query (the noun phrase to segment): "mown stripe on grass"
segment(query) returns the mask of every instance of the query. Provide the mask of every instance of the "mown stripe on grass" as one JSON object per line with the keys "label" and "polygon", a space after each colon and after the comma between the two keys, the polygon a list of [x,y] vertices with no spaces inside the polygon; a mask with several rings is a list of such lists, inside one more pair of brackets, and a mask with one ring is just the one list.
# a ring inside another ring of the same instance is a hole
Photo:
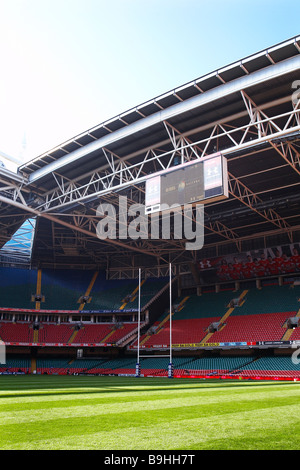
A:
{"label": "mown stripe on grass", "polygon": [[[5,382],[0,376],[0,401],[5,404],[21,402],[32,402],[33,397],[35,401],[51,400],[55,401],[60,400],[71,400],[80,396],[83,398],[90,397],[97,395],[104,397],[130,396],[134,397],[142,395],[154,395],[156,392],[169,394],[174,392],[183,393],[199,393],[203,394],[212,393],[216,394],[229,393],[239,395],[253,390],[279,390],[283,391],[291,386],[291,383],[281,382],[242,382],[214,381],[200,382],[194,379],[194,384],[187,380],[180,380],[168,381],[167,385],[165,380],[146,379],[143,381],[131,379],[131,383],[140,384],[135,386],[128,386],[128,379],[124,378],[110,377],[114,381],[101,381],[102,377],[93,377],[98,380],[98,386],[94,381],[94,387],[90,387],[90,379],[86,378],[86,382],[82,382],[82,377],[56,377],[54,382],[51,380],[49,382],[43,381],[31,382],[23,383],[22,378],[12,379],[12,382]],[[294,387],[300,386],[300,383],[293,383]],[[45,379],[52,379],[52,377],[41,377]],[[67,379],[73,379],[70,383]],[[85,385],[80,388],[80,384]]]}
{"label": "mown stripe on grass", "polygon": [[[257,448],[254,446],[280,446],[280,441],[287,448],[299,448],[300,383],[252,382],[243,382],[153,379],[86,377],[2,377],[0,379],[0,444],[0,449],[94,449],[180,449],[217,448],[239,448],[238,443],[245,448]],[[163,432],[170,434],[168,442],[161,438],[167,447],[157,447],[157,437]],[[293,429],[293,444],[289,443],[286,437],[291,425]],[[259,423],[249,423],[247,417],[258,416]],[[225,440],[219,432],[228,428],[228,434]],[[252,437],[247,431],[255,425],[255,431]],[[204,430],[208,430],[207,436],[211,436],[210,442],[203,434]],[[233,428],[228,427],[229,420],[233,420]],[[268,427],[273,419],[274,431]],[[239,424],[244,428],[241,432],[237,428]],[[287,416],[283,421],[283,408]],[[181,437],[178,445],[178,432]],[[139,434],[139,441],[135,440]],[[216,422],[220,428],[215,427]]]}
{"label": "mown stripe on grass", "polygon": [[77,433],[65,436],[63,440],[60,436],[46,436],[42,439],[38,440],[28,432],[28,440],[14,443],[14,449],[43,449],[56,450],[65,449],[132,450],[154,450],[214,449],[236,449],[240,448],[263,449],[279,448],[281,442],[288,443],[286,438],[292,427],[293,433],[290,440],[294,449],[299,448],[300,438],[300,430],[299,405],[288,405],[280,407],[270,407],[257,410],[233,412],[225,415],[213,414],[207,417],[200,417],[189,419],[167,421],[159,423],[142,422],[137,426],[123,426],[120,422],[120,427],[112,430],[97,430],[88,434],[81,434],[79,428]]}
{"label": "mown stripe on grass", "polygon": [[[211,417],[229,415],[233,413],[242,413],[246,411],[271,410],[282,407],[286,402],[285,397],[279,397],[271,400],[252,401],[246,402],[242,401],[238,402],[202,404],[185,406],[179,402],[176,407],[163,401],[163,407],[156,408],[153,404],[142,404],[142,411],[139,403],[136,407],[131,406],[129,411],[122,409],[122,405],[118,408],[114,406],[114,412],[110,413],[105,410],[98,410],[94,407],[78,409],[79,416],[69,415],[60,409],[60,418],[51,416],[51,409],[48,417],[42,413],[28,413],[22,426],[22,420],[16,419],[14,424],[9,424],[9,417],[0,427],[0,449],[8,445],[13,446],[18,443],[25,442],[29,439],[37,442],[41,439],[51,439],[60,437],[63,441],[70,436],[87,435],[102,431],[110,432],[114,429],[117,433],[122,429],[140,427],[147,423],[151,426],[159,427],[182,421],[192,420],[196,417],[200,419]],[[289,397],[289,408],[293,404],[300,414],[299,397]]]}
{"label": "mown stripe on grass", "polygon": [[[145,397],[142,395],[138,395],[133,398],[131,395],[118,397],[110,396],[103,399],[102,397],[98,398],[86,396],[86,399],[72,397],[72,401],[40,401],[36,403],[33,396],[32,401],[25,404],[21,403],[11,404],[0,408],[0,426],[8,424],[50,420],[103,415],[117,413],[139,412],[142,408],[143,411],[152,411],[177,407],[184,408],[196,406],[200,409],[204,410],[206,406],[215,404],[222,407],[234,404],[234,397],[229,393],[220,395],[216,394],[209,394],[197,396],[186,393],[169,393],[167,399],[163,393]],[[284,399],[281,391],[272,390],[271,397],[274,404],[276,399],[280,404],[285,404],[286,400],[290,398],[290,403],[298,403],[300,400],[300,388],[296,389],[291,389],[285,392]],[[254,394],[249,392],[240,394],[238,398],[238,406],[250,406],[249,402],[266,402],[266,393],[259,391]]]}

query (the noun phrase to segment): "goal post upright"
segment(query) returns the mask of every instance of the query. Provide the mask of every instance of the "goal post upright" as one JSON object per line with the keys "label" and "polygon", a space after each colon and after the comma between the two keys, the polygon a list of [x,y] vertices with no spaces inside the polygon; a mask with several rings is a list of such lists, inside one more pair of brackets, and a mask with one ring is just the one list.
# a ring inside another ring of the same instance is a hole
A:
{"label": "goal post upright", "polygon": [[162,357],[169,358],[168,373],[168,378],[173,378],[173,374],[172,351],[172,266],[170,262],[169,267],[169,310],[170,338],[169,355],[146,355],[140,356],[140,325],[141,303],[141,268],[139,268],[139,278],[138,301],[138,326],[137,349],[137,355],[136,370],[135,377],[137,378],[141,376],[140,359],[141,357],[145,358],[154,357]]}
{"label": "goal post upright", "polygon": [[140,319],[141,299],[141,268],[139,268],[139,279],[138,298],[138,343],[137,354],[136,373],[136,377],[140,377]]}
{"label": "goal post upright", "polygon": [[170,329],[170,337],[169,342],[170,340],[169,353],[169,359],[168,374],[168,378],[173,378],[173,372],[172,353],[172,266],[170,262],[169,267],[169,303],[170,301],[169,309],[170,315],[169,319]]}

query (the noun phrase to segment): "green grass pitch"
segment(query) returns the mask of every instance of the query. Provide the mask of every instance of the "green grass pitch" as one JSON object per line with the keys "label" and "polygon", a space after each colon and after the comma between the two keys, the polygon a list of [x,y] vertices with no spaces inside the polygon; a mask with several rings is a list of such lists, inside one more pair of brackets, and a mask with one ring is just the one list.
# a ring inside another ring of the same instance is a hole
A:
{"label": "green grass pitch", "polygon": [[300,446],[300,382],[204,380],[198,379],[138,378],[130,377],[38,376],[0,376],[0,450],[7,450],[206,450],[268,450],[298,450]]}

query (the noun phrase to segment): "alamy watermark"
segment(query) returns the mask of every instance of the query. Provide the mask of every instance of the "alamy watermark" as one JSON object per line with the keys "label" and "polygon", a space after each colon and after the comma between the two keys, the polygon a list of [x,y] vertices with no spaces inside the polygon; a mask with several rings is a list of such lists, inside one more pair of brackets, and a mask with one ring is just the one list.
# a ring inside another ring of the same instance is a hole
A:
{"label": "alamy watermark", "polygon": [[200,250],[204,244],[204,212],[203,205],[199,204],[194,208],[192,204],[188,204],[181,206],[177,204],[170,206],[165,204],[160,207],[160,212],[154,212],[147,215],[145,205],[138,203],[134,203],[128,207],[127,196],[119,196],[118,211],[114,205],[108,203],[100,204],[97,209],[97,216],[101,219],[97,225],[96,232],[99,239],[103,240],[108,239],[117,240],[131,240],[146,239],[157,240],[161,239],[166,240],[185,240],[185,250]]}
{"label": "alamy watermark", "polygon": [[292,363],[295,365],[299,365],[300,363],[300,348],[299,348],[293,352],[292,357]]}
{"label": "alamy watermark", "polygon": [[0,365],[6,364],[6,347],[4,342],[0,340]]}
{"label": "alamy watermark", "polygon": [[297,107],[299,105],[300,101],[300,80],[294,80],[292,84],[292,89],[295,90],[292,94],[292,100],[293,104]]}

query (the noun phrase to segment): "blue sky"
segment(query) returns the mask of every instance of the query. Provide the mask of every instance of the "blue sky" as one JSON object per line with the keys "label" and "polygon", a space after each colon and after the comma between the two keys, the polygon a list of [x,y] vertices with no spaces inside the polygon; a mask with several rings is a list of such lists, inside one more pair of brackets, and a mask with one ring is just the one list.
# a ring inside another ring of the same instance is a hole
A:
{"label": "blue sky", "polygon": [[86,130],[133,107],[214,70],[299,34],[300,3],[295,1],[245,0],[209,1],[193,0],[0,0],[0,151],[27,160],[35,157]]}

